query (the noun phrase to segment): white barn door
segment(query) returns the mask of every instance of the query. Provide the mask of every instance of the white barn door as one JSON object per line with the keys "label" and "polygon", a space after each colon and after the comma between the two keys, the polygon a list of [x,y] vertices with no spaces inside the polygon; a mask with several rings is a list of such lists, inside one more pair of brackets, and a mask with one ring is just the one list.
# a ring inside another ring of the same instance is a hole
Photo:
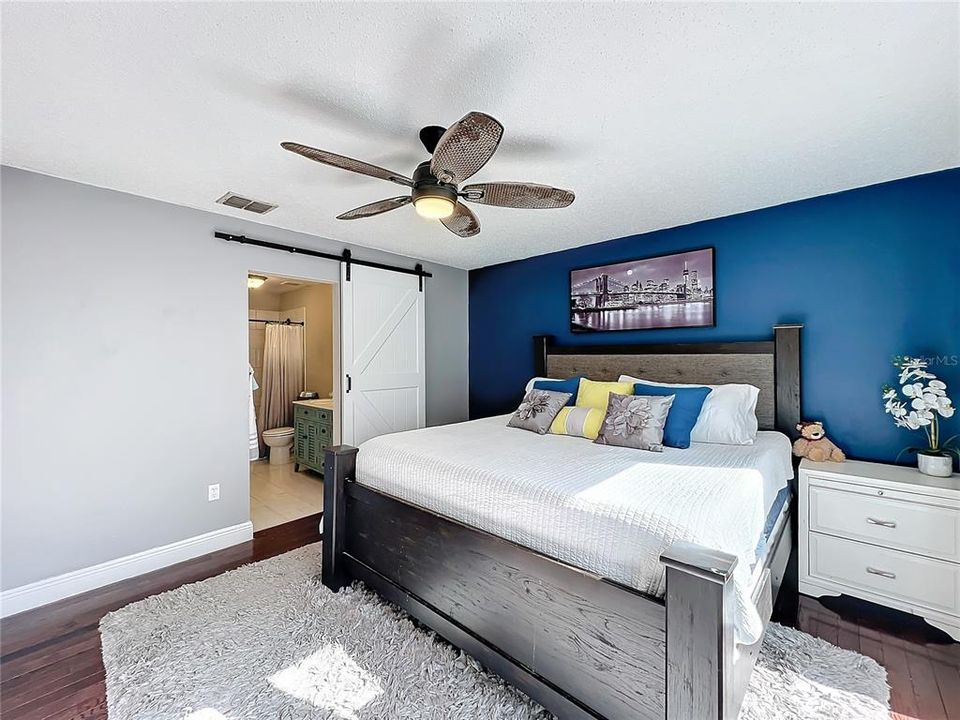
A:
{"label": "white barn door", "polygon": [[355,446],[377,435],[425,427],[425,290],[420,290],[420,278],[414,275],[343,263],[341,267],[341,391],[342,443]]}

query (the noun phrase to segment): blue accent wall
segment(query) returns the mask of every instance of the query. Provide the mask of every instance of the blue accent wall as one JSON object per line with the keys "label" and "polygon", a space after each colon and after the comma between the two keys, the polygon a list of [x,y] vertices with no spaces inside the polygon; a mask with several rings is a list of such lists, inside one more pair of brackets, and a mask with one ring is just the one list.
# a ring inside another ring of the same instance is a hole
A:
{"label": "blue accent wall", "polygon": [[[805,419],[823,419],[828,433],[851,457],[892,461],[903,447],[920,440],[908,431],[895,428],[881,407],[880,386],[896,379],[890,360],[894,354],[918,354],[938,359],[930,369],[943,378],[956,405],[960,399],[960,168],[699,223],[605,242],[472,271],[470,275],[470,401],[472,418],[514,410],[533,371],[532,335],[553,334],[563,344],[728,341],[767,339],[774,323],[804,322],[802,353],[802,406]],[[574,334],[569,331],[568,276],[569,269],[704,247],[716,247],[717,325],[712,328],[680,329]],[[947,435],[960,432],[960,413],[943,425]]]}

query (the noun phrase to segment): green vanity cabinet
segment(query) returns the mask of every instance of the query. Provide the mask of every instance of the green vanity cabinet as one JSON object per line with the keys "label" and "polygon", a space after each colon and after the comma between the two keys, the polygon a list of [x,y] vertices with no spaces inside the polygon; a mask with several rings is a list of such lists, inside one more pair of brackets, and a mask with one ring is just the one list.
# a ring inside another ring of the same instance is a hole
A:
{"label": "green vanity cabinet", "polygon": [[332,444],[333,434],[333,410],[329,409],[299,404],[295,404],[295,435],[294,450],[295,472],[303,467],[309,468],[319,473],[323,474],[324,454],[325,448]]}

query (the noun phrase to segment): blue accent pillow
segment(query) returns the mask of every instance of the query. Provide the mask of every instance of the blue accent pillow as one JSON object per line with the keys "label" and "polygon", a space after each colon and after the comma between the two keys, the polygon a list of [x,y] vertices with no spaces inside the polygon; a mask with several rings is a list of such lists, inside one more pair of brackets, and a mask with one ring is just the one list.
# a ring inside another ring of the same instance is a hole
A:
{"label": "blue accent pillow", "polygon": [[564,380],[538,380],[534,382],[533,388],[537,389],[557,392],[570,393],[572,397],[566,402],[566,406],[575,406],[577,395],[579,389],[580,381],[584,376],[575,376]]}
{"label": "blue accent pillow", "polygon": [[675,395],[675,399],[669,411],[664,429],[663,442],[665,446],[684,449],[690,447],[690,438],[692,430],[697,421],[705,400],[712,390],[708,387],[698,387],[656,386],[637,382],[634,386],[634,395],[661,396]]}

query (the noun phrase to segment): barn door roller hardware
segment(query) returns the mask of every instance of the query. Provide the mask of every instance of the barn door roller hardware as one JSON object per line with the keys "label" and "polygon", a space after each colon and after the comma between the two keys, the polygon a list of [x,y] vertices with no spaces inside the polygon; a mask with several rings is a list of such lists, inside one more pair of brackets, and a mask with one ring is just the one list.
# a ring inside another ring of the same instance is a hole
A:
{"label": "barn door roller hardware", "polygon": [[263,240],[259,240],[242,235],[237,235],[217,231],[213,234],[217,239],[276,250],[313,257],[317,257],[346,263],[346,280],[350,281],[350,271],[351,265],[358,265],[418,276],[420,290],[423,291],[423,278],[432,277],[432,273],[424,270],[422,264],[418,264],[413,268],[409,268],[372,261],[354,258],[349,249],[345,249],[340,255]]}

